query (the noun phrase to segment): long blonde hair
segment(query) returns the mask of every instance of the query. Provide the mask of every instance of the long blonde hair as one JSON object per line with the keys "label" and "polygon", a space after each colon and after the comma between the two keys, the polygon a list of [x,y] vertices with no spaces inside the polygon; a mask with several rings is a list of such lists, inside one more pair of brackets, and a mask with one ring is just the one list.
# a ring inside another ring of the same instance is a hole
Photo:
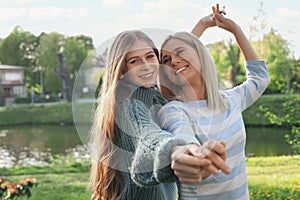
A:
{"label": "long blonde hair", "polygon": [[[205,90],[207,94],[208,107],[212,109],[219,109],[224,112],[228,106],[226,102],[225,94],[219,90],[219,86],[216,68],[215,64],[208,50],[207,49],[196,36],[188,32],[178,32],[172,35],[171,35],[166,39],[162,45],[161,50],[162,51],[164,47],[169,41],[173,39],[177,39],[182,41],[194,48],[197,53],[200,62],[201,68],[200,72],[203,79]],[[162,66],[160,68],[158,80],[158,86],[162,94],[166,99],[171,100],[177,99],[176,95],[180,94],[180,88],[170,80],[164,71]],[[161,57],[162,59],[162,52]]]}
{"label": "long blonde hair", "polygon": [[129,50],[137,40],[141,40],[147,43],[151,49],[152,47],[158,58],[158,52],[152,40],[147,35],[140,31],[137,30],[125,31],[118,34],[112,43],[108,51],[106,62],[106,69],[98,100],[98,105],[95,112],[91,132],[91,139],[90,139],[92,151],[92,157],[90,179],[90,184],[92,188],[92,199],[97,200],[116,200],[122,191],[121,180],[118,174],[118,170],[114,168],[112,158],[116,150],[115,120],[116,98],[116,93],[119,81],[121,77],[127,70],[125,58]]}

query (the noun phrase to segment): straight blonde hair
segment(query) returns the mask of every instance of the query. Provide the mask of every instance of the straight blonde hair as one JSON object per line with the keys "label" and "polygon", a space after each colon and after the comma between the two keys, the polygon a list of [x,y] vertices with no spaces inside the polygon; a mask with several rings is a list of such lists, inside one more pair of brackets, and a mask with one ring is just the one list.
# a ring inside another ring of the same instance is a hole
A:
{"label": "straight blonde hair", "polygon": [[[226,97],[223,91],[219,89],[218,77],[217,76],[216,67],[211,55],[207,49],[196,36],[191,33],[187,32],[178,32],[172,35],[171,35],[166,39],[162,45],[161,49],[160,60],[162,59],[162,51],[167,43],[174,39],[180,40],[194,48],[197,53],[200,63],[199,70],[203,79],[205,89],[207,97],[208,105],[209,109],[218,109],[224,112],[228,107],[227,100],[226,102]],[[174,83],[170,81],[168,77],[165,73],[162,66],[160,68],[158,80],[158,86],[162,94],[166,99],[171,100],[178,99],[177,95],[180,93],[180,87]]]}

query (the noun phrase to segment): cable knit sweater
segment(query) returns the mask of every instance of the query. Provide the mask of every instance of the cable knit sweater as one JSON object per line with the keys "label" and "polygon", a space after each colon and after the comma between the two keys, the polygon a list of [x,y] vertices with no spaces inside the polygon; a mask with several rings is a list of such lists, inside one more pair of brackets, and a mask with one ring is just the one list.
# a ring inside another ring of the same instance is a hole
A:
{"label": "cable knit sweater", "polygon": [[175,145],[182,145],[186,143],[183,140],[174,138],[174,135],[161,129],[156,122],[156,115],[159,110],[166,102],[161,96],[156,88],[137,88],[124,82],[117,90],[117,98],[115,115],[116,125],[115,130],[116,138],[115,142],[119,148],[116,152],[114,159],[122,181],[122,192],[120,198],[122,200],[175,200],[177,188],[175,183],[176,177],[170,167],[170,150]]}

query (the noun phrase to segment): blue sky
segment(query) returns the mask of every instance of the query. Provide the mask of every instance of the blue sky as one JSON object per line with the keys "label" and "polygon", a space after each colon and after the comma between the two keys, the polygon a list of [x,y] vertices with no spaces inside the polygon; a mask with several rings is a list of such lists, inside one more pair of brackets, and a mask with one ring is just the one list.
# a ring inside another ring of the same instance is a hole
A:
{"label": "blue sky", "polygon": [[[55,31],[69,36],[82,34],[93,37],[95,46],[98,46],[118,33],[124,30],[146,28],[153,28],[166,29],[174,31],[186,30],[189,31],[201,17],[211,12],[211,6],[218,2],[222,5],[225,5],[228,16],[236,21],[243,29],[248,37],[250,33],[249,28],[253,22],[253,16],[257,15],[261,0],[248,0],[246,1],[236,0],[139,0],[51,0],[0,0],[0,37],[3,38],[7,36],[15,26],[19,25],[25,30],[37,35],[43,32],[49,33]],[[300,0],[263,0],[265,15],[267,26],[261,33],[267,33],[271,27],[278,31],[284,39],[289,41],[296,57],[300,57]],[[227,39],[232,36],[224,31],[214,28],[207,31],[201,38],[205,44],[222,40]]]}

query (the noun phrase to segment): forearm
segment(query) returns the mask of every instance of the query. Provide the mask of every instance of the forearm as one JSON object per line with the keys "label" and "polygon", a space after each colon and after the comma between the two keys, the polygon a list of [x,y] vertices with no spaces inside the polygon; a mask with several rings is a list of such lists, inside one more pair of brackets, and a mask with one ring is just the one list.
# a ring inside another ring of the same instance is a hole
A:
{"label": "forearm", "polygon": [[199,21],[192,30],[191,33],[193,33],[196,37],[200,38],[200,37],[207,28],[203,23],[202,20],[199,20]]}
{"label": "forearm", "polygon": [[[199,20],[197,24],[194,27],[191,32],[192,33],[197,37],[199,38],[207,28],[216,26],[216,24],[212,19],[212,14],[205,16]],[[226,13],[222,11],[221,11],[220,13]]]}
{"label": "forearm", "polygon": [[259,58],[257,54],[256,53],[248,40],[244,34],[240,26],[236,25],[236,27],[233,33],[240,48],[243,54],[246,61],[249,60],[259,60]]}

